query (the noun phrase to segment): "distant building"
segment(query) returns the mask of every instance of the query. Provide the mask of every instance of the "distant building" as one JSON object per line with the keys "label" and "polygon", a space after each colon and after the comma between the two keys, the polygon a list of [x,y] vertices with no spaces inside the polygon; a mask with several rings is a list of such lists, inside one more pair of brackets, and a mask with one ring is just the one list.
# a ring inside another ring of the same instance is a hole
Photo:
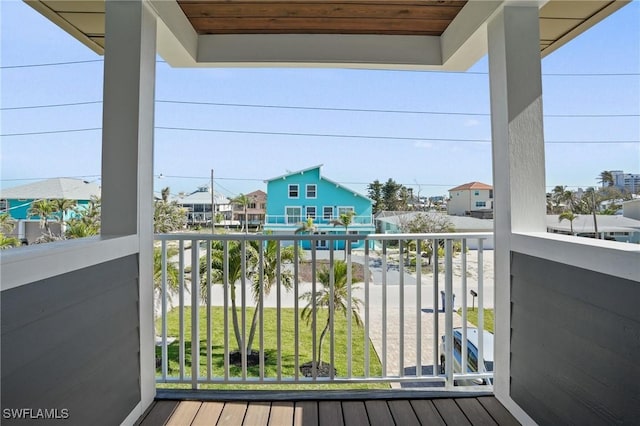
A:
{"label": "distant building", "polygon": [[[458,216],[450,216],[443,212],[381,212],[377,214],[375,219],[377,232],[382,233],[403,233],[406,225],[419,215],[426,215],[433,219],[436,223],[449,222],[454,229],[454,232],[463,233],[486,232],[494,232],[494,223],[492,219],[481,219],[472,217]],[[493,236],[483,240],[483,248],[488,249],[493,249]],[[466,245],[471,249],[478,249],[478,239],[469,238]]]}
{"label": "distant building", "polygon": [[[640,220],[638,220],[620,215],[596,215],[596,220],[598,232],[598,238],[615,241],[633,243],[637,244],[640,243]],[[577,215],[577,217],[573,222],[573,231],[575,236],[590,237],[596,237],[594,219],[590,213],[585,215]],[[571,223],[567,220],[559,221],[559,215],[547,215],[547,232],[571,235]]]}
{"label": "distant building", "polygon": [[[33,201],[44,199],[52,200],[57,199],[65,199],[75,201],[79,207],[88,205],[92,197],[100,197],[100,186],[95,183],[73,178],[53,178],[28,184],[0,190],[0,213],[9,213],[11,217],[17,221],[14,231],[11,235],[31,243],[40,237],[42,233],[39,224],[40,218],[36,216],[28,217],[28,211]],[[57,223],[51,223],[51,231],[55,234],[60,234],[61,230]]]}
{"label": "distant building", "polygon": [[493,186],[478,182],[471,182],[456,187],[449,190],[449,200],[447,204],[447,211],[449,215],[460,216],[471,216],[483,219],[493,218]]}
{"label": "distant building", "polygon": [[[207,184],[203,186],[198,187],[196,191],[186,196],[175,200],[178,204],[187,210],[187,224],[191,226],[203,226],[211,223],[212,211],[212,201],[210,188]],[[222,215],[222,219],[218,224],[219,226],[228,225],[232,217],[232,207],[229,199],[221,194],[214,194],[214,207],[215,214]]]}
{"label": "distant building", "polygon": [[624,190],[633,194],[640,193],[640,174],[636,174],[626,173],[620,170],[614,170],[610,172],[612,176],[613,180],[613,186],[621,190]]}
{"label": "distant building", "polygon": [[[246,194],[249,200],[246,213],[247,215],[246,220],[249,227],[257,228],[263,225],[265,221],[267,197],[267,194],[263,191],[257,190]],[[237,203],[233,203],[233,220],[237,223],[244,224],[245,218],[245,214],[244,207]]]}
{"label": "distant building", "polygon": [[[345,234],[345,228],[341,226],[334,226],[331,221],[338,219],[342,213],[353,212],[352,222],[348,229],[349,234],[366,235],[375,231],[372,218],[372,200],[350,189],[320,175],[320,165],[310,168],[276,177],[267,181],[267,194],[268,198],[265,230],[280,234],[292,234],[300,227],[301,223],[311,217],[317,229],[316,234]],[[329,248],[329,241],[319,240],[316,244],[316,248]],[[344,241],[337,241],[335,248],[344,249]],[[360,240],[352,247],[364,247],[364,240]],[[302,247],[309,248],[309,243],[305,242]]]}

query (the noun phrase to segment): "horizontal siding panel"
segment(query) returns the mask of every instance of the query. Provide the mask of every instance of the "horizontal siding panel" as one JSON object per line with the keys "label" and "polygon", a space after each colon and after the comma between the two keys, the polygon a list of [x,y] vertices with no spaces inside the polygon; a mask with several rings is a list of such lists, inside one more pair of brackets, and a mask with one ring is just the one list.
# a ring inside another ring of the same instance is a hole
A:
{"label": "horizontal siding panel", "polygon": [[640,367],[637,361],[640,348],[640,324],[638,312],[625,298],[635,301],[640,300],[640,287],[639,283],[513,252],[512,258],[511,367],[511,396],[539,424],[615,424],[630,423],[640,416],[640,394],[638,386]]}
{"label": "horizontal siding panel", "polygon": [[37,408],[67,408],[73,424],[120,424],[140,400],[139,333],[137,256],[133,255],[2,292],[2,406],[12,408],[32,407]]}

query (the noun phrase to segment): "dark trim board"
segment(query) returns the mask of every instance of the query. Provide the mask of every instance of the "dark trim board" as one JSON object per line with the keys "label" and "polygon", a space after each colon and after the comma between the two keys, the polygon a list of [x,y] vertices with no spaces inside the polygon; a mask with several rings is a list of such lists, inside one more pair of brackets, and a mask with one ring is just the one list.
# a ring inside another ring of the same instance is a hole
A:
{"label": "dark trim board", "polygon": [[[2,409],[66,409],[68,419],[57,419],[60,423],[70,421],[74,424],[120,424],[140,400],[138,281],[138,262],[136,254],[7,290],[1,293],[1,346]],[[3,417],[2,424],[25,424],[37,420],[20,421]]]}
{"label": "dark trim board", "polygon": [[514,252],[511,258],[511,396],[538,424],[635,424],[640,417],[640,308],[640,282],[616,277]]}

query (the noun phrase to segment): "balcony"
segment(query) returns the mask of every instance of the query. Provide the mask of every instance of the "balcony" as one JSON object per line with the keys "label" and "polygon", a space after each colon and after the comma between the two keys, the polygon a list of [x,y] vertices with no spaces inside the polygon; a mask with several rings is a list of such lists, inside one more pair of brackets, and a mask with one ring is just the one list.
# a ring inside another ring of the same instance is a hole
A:
{"label": "balcony", "polygon": [[[305,217],[299,216],[275,215],[267,215],[265,218],[265,225],[281,225],[296,226],[303,221],[307,219]],[[352,217],[352,221],[350,227],[361,225],[366,225],[370,226],[374,223],[371,215],[359,215]],[[341,219],[338,217],[317,217],[313,219],[315,225],[323,225],[333,227],[332,221],[335,221]]]}
{"label": "balcony", "polygon": [[[454,389],[454,384],[485,383],[470,389],[491,391],[492,371],[485,371],[483,363],[478,363],[480,371],[467,364],[467,357],[456,356],[461,364],[456,372],[452,363],[441,364],[442,359],[454,360],[453,331],[457,327],[462,336],[460,353],[467,353],[467,332],[472,326],[467,320],[467,308],[473,304],[479,315],[478,335],[483,335],[483,308],[492,307],[493,283],[486,275],[484,258],[493,254],[483,250],[483,242],[492,234],[370,234],[362,250],[351,250],[352,243],[363,238],[353,235],[303,235],[287,236],[239,234],[219,235],[204,234],[156,235],[162,261],[157,292],[157,383],[161,386],[180,384],[195,389],[227,384],[260,385],[356,384],[378,388],[436,388]],[[304,363],[318,359],[322,340],[322,362],[341,367],[321,374],[322,363],[311,363],[304,371]],[[477,360],[494,351],[479,340]],[[322,251],[315,249],[319,240],[328,240],[330,249]],[[348,251],[334,249],[338,242],[347,240]],[[249,350],[233,353],[239,346],[252,347],[254,355]],[[478,250],[467,250],[470,239]],[[339,272],[339,263],[346,264],[346,272]],[[178,272],[171,286],[171,270]],[[303,245],[311,246],[312,250],[302,250]],[[252,367],[249,356],[256,358]],[[460,309],[460,316],[451,308]]]}

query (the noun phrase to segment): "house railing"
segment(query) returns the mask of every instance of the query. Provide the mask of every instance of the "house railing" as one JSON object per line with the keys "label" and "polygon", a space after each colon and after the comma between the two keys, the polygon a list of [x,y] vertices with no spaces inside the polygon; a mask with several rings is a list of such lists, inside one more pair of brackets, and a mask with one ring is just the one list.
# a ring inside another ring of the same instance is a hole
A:
{"label": "house railing", "polygon": [[[400,386],[445,387],[476,385],[492,386],[492,363],[476,362],[472,359],[492,361],[492,348],[480,338],[474,346],[470,337],[475,327],[468,322],[467,309],[471,303],[478,316],[477,336],[483,336],[483,308],[492,306],[493,279],[486,279],[484,258],[493,254],[483,249],[483,243],[492,233],[452,234],[370,234],[363,250],[351,250],[350,242],[363,237],[354,235],[156,234],[156,307],[157,383],[189,384],[194,390],[205,384],[367,383],[396,384]],[[347,250],[318,250],[313,242],[321,239],[349,241]],[[343,262],[347,265],[345,278],[338,265]],[[322,365],[338,367],[323,374]],[[318,359],[322,340],[321,364],[307,362]],[[468,241],[473,241],[478,250],[468,250]],[[302,250],[301,245],[306,239],[311,250]],[[249,339],[253,339],[252,353],[247,348]],[[454,330],[459,339],[454,345]]]}
{"label": "house railing", "polygon": [[[266,215],[265,220],[265,224],[278,225],[297,225],[301,222],[307,220],[307,216],[299,215],[295,216],[289,215]],[[353,216],[351,220],[350,226],[357,225],[373,225],[373,219],[371,215],[360,215],[358,216]],[[313,219],[314,225],[333,225],[332,221],[336,221],[340,219],[339,217],[330,217],[317,216]],[[339,225],[337,226],[343,229],[345,228]]]}

